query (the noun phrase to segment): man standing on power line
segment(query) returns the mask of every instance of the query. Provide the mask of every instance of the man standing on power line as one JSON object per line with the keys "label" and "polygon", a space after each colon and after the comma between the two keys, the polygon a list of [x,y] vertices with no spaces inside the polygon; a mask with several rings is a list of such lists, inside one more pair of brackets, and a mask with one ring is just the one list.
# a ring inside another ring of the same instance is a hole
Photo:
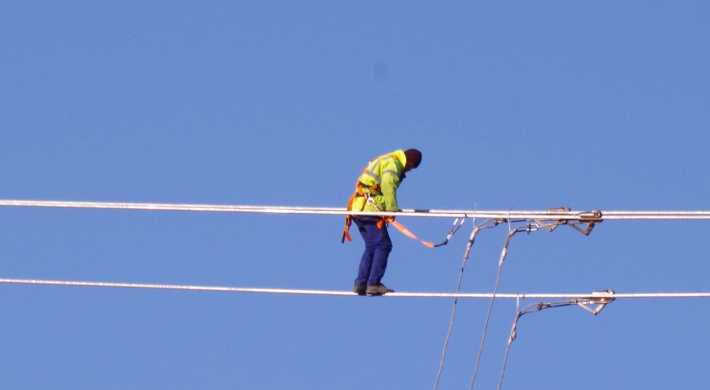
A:
{"label": "man standing on power line", "polygon": [[[356,185],[356,191],[349,200],[348,210],[372,212],[382,211],[393,212],[399,211],[397,200],[397,190],[406,173],[420,165],[422,158],[422,153],[415,149],[409,149],[405,151],[399,150],[379,157],[370,162],[360,176]],[[345,229],[341,243],[346,239],[352,241],[348,231],[351,220],[354,220],[365,243],[365,250],[361,259],[358,272],[353,291],[359,295],[380,295],[395,291],[386,287],[381,281],[386,269],[389,255],[392,249],[392,244],[387,229],[387,221],[393,221],[395,217],[367,216],[347,216]]]}

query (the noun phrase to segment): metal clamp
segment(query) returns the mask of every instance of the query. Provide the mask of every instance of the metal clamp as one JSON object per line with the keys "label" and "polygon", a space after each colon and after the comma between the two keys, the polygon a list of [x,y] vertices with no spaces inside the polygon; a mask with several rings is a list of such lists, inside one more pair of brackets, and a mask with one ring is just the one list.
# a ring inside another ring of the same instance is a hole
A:
{"label": "metal clamp", "polygon": [[[615,294],[614,290],[608,289],[609,290],[593,291],[591,296],[583,299],[577,299],[576,304],[588,311],[594,315],[597,315],[608,303],[613,302],[615,298],[607,296]],[[597,307],[593,309],[587,305],[594,305],[596,303]],[[597,296],[602,295],[604,296]]]}
{"label": "metal clamp", "polygon": [[[577,220],[563,220],[561,219],[549,224],[544,224],[539,221],[535,221],[542,227],[551,232],[559,226],[562,225],[568,225],[586,236],[589,235],[595,226],[603,221],[602,214],[600,210],[595,210],[591,211],[578,213],[579,219]],[[564,207],[549,208],[547,211],[551,213],[568,213],[571,211],[569,207],[563,206]],[[583,229],[580,225],[585,227]]]}

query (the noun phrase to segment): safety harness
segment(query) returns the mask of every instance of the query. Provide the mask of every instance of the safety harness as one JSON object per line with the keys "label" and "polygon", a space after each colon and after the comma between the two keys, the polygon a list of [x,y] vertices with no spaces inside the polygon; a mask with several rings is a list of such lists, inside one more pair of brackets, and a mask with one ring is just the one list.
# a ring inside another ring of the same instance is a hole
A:
{"label": "safety harness", "polygon": [[[371,195],[371,191],[381,191],[381,187],[377,184],[370,186],[365,184],[360,181],[360,177],[366,172],[372,163],[386,157],[391,157],[399,161],[399,157],[395,154],[387,154],[379,157],[368,164],[363,170],[355,186],[355,192],[350,198],[347,205],[347,210],[352,212],[352,205],[357,197],[365,197],[366,203],[373,207],[379,212],[381,212]],[[384,216],[377,223],[377,228],[382,228],[385,223],[391,223],[394,227],[407,236],[411,238],[419,241],[426,246],[432,248],[436,246],[435,244],[422,240],[417,237],[401,224],[395,221],[394,217]],[[353,215],[346,215],[345,224],[343,234],[340,243],[344,243],[345,239],[352,243],[352,239],[349,233],[349,229],[352,223]]]}
{"label": "safety harness", "polygon": [[[399,160],[396,154],[389,154],[377,158],[369,163],[362,171],[356,183],[354,192],[349,199],[347,206],[347,211],[352,211],[352,205],[357,197],[366,197],[367,203],[371,202],[370,201],[369,191],[381,191],[380,186],[376,184],[372,186],[369,186],[361,182],[360,179],[365,173],[372,163],[384,157],[391,157]],[[352,239],[349,233],[349,229],[352,223],[353,215],[346,215],[345,224],[343,234],[341,240],[342,244],[347,237],[348,242],[352,242]],[[366,188],[368,189],[368,194],[363,190]],[[375,205],[375,209],[379,210]],[[374,206],[374,199],[372,203]],[[362,211],[361,209],[356,211]]]}

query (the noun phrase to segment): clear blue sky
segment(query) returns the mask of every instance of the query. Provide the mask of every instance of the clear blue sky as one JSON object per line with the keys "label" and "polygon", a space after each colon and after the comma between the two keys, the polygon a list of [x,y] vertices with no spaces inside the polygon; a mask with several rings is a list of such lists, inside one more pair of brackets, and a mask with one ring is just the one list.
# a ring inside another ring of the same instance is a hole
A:
{"label": "clear blue sky", "polygon": [[[710,114],[710,6],[704,1],[386,2],[373,1],[237,2],[160,1],[94,2],[4,1],[0,13],[0,199],[27,199],[344,207],[361,167],[374,156],[402,148],[420,148],[425,158],[399,189],[403,208],[539,210],[562,205],[578,210],[704,210],[710,195],[707,179]],[[453,304],[450,300],[295,296],[2,285],[0,289],[0,387],[6,389],[153,388],[314,389],[432,389]],[[0,277],[307,289],[350,290],[363,244],[340,245],[342,217],[0,208]],[[707,389],[708,302],[704,300],[618,300],[595,317],[576,307],[554,309],[523,317],[509,359],[503,389]],[[708,222],[603,222],[588,238],[566,227],[513,238],[499,291],[511,293],[580,293],[610,288],[620,292],[709,292]],[[471,225],[467,224],[448,246],[431,251],[393,231],[395,247],[384,283],[401,292],[453,292]],[[439,389],[467,389],[472,374],[488,301],[461,301]],[[471,254],[462,291],[491,292],[506,226],[481,233]],[[476,388],[489,389],[496,386],[516,303],[496,302]],[[405,219],[409,228],[429,241],[443,240],[451,220]]]}

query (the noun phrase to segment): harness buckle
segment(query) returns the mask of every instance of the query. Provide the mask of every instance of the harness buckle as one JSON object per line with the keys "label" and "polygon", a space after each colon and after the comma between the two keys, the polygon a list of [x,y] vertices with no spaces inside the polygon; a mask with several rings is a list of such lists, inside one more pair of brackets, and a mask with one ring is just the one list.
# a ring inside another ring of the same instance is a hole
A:
{"label": "harness buckle", "polygon": [[374,199],[371,195],[370,193],[364,192],[364,195],[366,200],[366,204],[367,204],[373,207],[379,212],[381,211],[377,206]]}

